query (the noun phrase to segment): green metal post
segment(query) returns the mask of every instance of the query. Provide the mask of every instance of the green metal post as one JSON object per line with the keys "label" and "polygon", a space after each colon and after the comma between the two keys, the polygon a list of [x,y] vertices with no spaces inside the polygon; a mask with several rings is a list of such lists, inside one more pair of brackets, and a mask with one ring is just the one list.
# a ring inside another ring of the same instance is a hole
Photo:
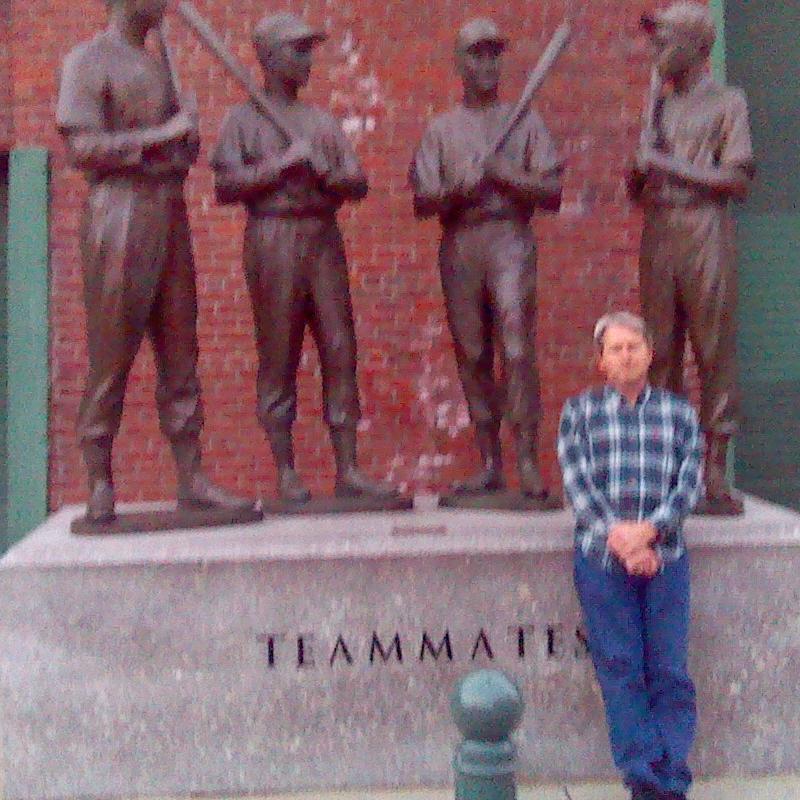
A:
{"label": "green metal post", "polygon": [[717,32],[717,36],[712,56],[712,65],[715,77],[720,80],[724,80],[726,75],[726,37],[725,14],[725,0],[709,0],[709,7],[713,14],[716,24]]}
{"label": "green metal post", "polygon": [[[717,80],[724,82],[726,78],[727,68],[727,61],[726,57],[727,51],[725,14],[725,0],[709,0],[709,7],[714,17],[717,31],[717,35],[711,59],[713,73]],[[735,440],[732,438],[727,455],[727,470],[729,479],[733,484],[735,477]]]}
{"label": "green metal post", "polygon": [[451,698],[451,709],[454,721],[465,740],[456,749],[454,760],[455,800],[516,800],[516,746],[508,739],[521,720],[524,706],[520,691],[514,682],[501,672],[493,670],[481,670],[469,674],[458,683]]}
{"label": "green metal post", "polygon": [[16,541],[46,517],[47,503],[49,366],[48,361],[49,333],[48,307],[49,263],[49,163],[46,149],[14,149],[9,156],[8,219],[6,284],[7,310],[7,430],[6,443],[8,506],[8,543]]}

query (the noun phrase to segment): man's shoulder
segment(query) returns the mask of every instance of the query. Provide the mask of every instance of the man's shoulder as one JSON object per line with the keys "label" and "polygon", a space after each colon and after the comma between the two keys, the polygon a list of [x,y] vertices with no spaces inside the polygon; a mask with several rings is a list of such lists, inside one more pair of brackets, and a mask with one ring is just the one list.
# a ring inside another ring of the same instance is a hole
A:
{"label": "man's shoulder", "polygon": [[651,401],[662,403],[668,403],[677,407],[691,407],[690,401],[685,396],[662,387],[650,387],[650,397]]}
{"label": "man's shoulder", "polygon": [[567,398],[564,405],[564,409],[574,412],[581,412],[586,413],[602,404],[605,398],[605,392],[604,387],[600,386],[591,387],[576,395]]}
{"label": "man's shoulder", "polygon": [[694,420],[696,417],[696,412],[693,406],[687,397],[673,392],[664,388],[652,387],[650,397],[651,402],[663,407],[668,407],[673,415],[679,416],[685,419],[690,419]]}

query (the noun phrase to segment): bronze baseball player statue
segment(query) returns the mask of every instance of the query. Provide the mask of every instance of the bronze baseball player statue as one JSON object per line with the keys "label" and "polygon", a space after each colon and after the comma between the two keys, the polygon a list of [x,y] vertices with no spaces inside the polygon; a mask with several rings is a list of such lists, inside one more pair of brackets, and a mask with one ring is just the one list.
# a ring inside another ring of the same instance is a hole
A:
{"label": "bronze baseball player statue", "polygon": [[678,2],[662,12],[642,17],[642,25],[653,41],[656,56],[651,93],[639,150],[628,180],[631,197],[644,208],[645,217],[640,259],[641,309],[654,337],[654,356],[650,379],[655,385],[682,392],[686,338],[690,340],[699,372],[701,397],[700,420],[706,439],[705,478],[706,494],[698,509],[699,513],[742,514],[742,497],[730,485],[725,474],[728,443],[738,427],[739,403],[736,355],[737,282],[733,224],[729,210],[730,200],[746,198],[753,173],[753,159],[746,98],[741,90],[719,84],[708,73],[707,64],[715,39],[715,26],[709,9],[697,2]]}
{"label": "bronze baseball player statue", "polygon": [[229,111],[212,159],[217,196],[221,203],[243,203],[248,213],[244,241],[244,269],[252,304],[259,364],[257,383],[257,414],[267,436],[278,472],[279,497],[288,504],[303,504],[311,497],[295,470],[292,430],[297,404],[296,377],[306,325],[316,340],[322,370],[324,419],[329,427],[336,465],[336,497],[392,499],[397,495],[391,487],[368,479],[357,469],[356,428],[360,413],[356,375],[356,343],[345,252],[335,213],[344,202],[361,200],[368,192],[367,180],[337,121],[328,113],[299,101],[298,92],[308,82],[314,46],[327,37],[291,13],[265,16],[254,29],[253,42],[263,73],[270,116],[262,112],[268,104],[249,101]]}
{"label": "bronze baseball player statue", "polygon": [[[459,373],[475,430],[482,466],[477,474],[452,488],[455,496],[487,495],[504,489],[500,437],[501,419],[506,412],[515,436],[521,494],[545,505],[552,504],[539,473],[537,441],[541,410],[539,384],[534,345],[536,301],[536,249],[530,221],[535,209],[559,210],[561,194],[561,163],[542,120],[534,110],[527,109],[496,151],[491,149],[513,108],[497,100],[502,57],[507,41],[490,19],[474,19],[463,26],[457,37],[454,59],[464,87],[463,103],[431,120],[409,168],[417,217],[438,216],[442,229],[439,264],[449,326],[452,334]],[[505,392],[494,377],[495,339],[499,345],[505,376]]]}
{"label": "bronze baseball player statue", "polygon": [[151,338],[157,372],[156,399],[162,433],[169,439],[177,467],[179,508],[249,510],[253,503],[233,496],[210,482],[201,469],[200,434],[203,420],[197,362],[195,271],[183,187],[184,180],[197,155],[199,142],[195,104],[180,97],[167,60],[153,56],[145,45],[147,33],[161,24],[167,0],[108,0],[108,28],[71,51],[64,62],[56,119],[73,164],[83,171],[90,186],[81,233],[89,367],[77,428],[89,479],[88,521],[99,523],[114,519],[114,492],[111,467],[112,443],[120,424],[127,377],[145,333]]}

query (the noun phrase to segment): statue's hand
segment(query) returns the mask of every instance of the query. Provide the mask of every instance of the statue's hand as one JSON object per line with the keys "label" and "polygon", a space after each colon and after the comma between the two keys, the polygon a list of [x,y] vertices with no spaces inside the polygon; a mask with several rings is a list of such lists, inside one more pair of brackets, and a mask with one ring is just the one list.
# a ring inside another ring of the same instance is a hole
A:
{"label": "statue's hand", "polygon": [[199,127],[199,115],[197,95],[193,92],[185,92],[180,99],[180,107],[178,112],[168,123],[175,122],[177,126],[178,134],[175,138],[184,140],[191,146],[199,145],[200,138]]}
{"label": "statue's hand", "polygon": [[310,141],[306,139],[297,139],[292,142],[284,152],[281,160],[283,168],[287,169],[302,167],[311,167],[313,156],[312,147]]}
{"label": "statue's hand", "polygon": [[674,168],[675,160],[671,155],[649,145],[641,147],[636,155],[634,167],[641,173],[646,176],[654,172],[671,172]]}
{"label": "statue's hand", "polygon": [[306,170],[317,178],[323,178],[328,174],[329,170],[324,153],[308,139],[298,139],[293,141],[283,154],[281,161],[283,171],[302,169]]}
{"label": "statue's hand", "polygon": [[198,135],[198,122],[196,113],[182,109],[167,120],[159,129],[161,143],[165,144],[170,142],[179,141],[193,135]]}
{"label": "statue's hand", "polygon": [[460,180],[454,188],[454,193],[465,199],[473,198],[478,194],[482,184],[486,178],[486,171],[482,159],[476,159],[467,164],[464,169]]}
{"label": "statue's hand", "polygon": [[484,160],[484,170],[487,178],[504,182],[516,172],[514,165],[510,163],[507,159],[499,155],[495,154]]}

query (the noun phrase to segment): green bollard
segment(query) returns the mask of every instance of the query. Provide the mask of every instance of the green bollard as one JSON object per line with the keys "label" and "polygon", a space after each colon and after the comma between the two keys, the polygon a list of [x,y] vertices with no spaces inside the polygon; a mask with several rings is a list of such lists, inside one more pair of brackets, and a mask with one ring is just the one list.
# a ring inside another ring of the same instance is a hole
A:
{"label": "green bollard", "polygon": [[524,704],[520,691],[514,682],[503,673],[495,670],[480,670],[465,676],[456,686],[451,699],[451,710],[454,721],[465,740],[457,747],[454,758],[455,782],[455,800],[517,800],[515,775],[516,749],[509,737],[521,720]]}

